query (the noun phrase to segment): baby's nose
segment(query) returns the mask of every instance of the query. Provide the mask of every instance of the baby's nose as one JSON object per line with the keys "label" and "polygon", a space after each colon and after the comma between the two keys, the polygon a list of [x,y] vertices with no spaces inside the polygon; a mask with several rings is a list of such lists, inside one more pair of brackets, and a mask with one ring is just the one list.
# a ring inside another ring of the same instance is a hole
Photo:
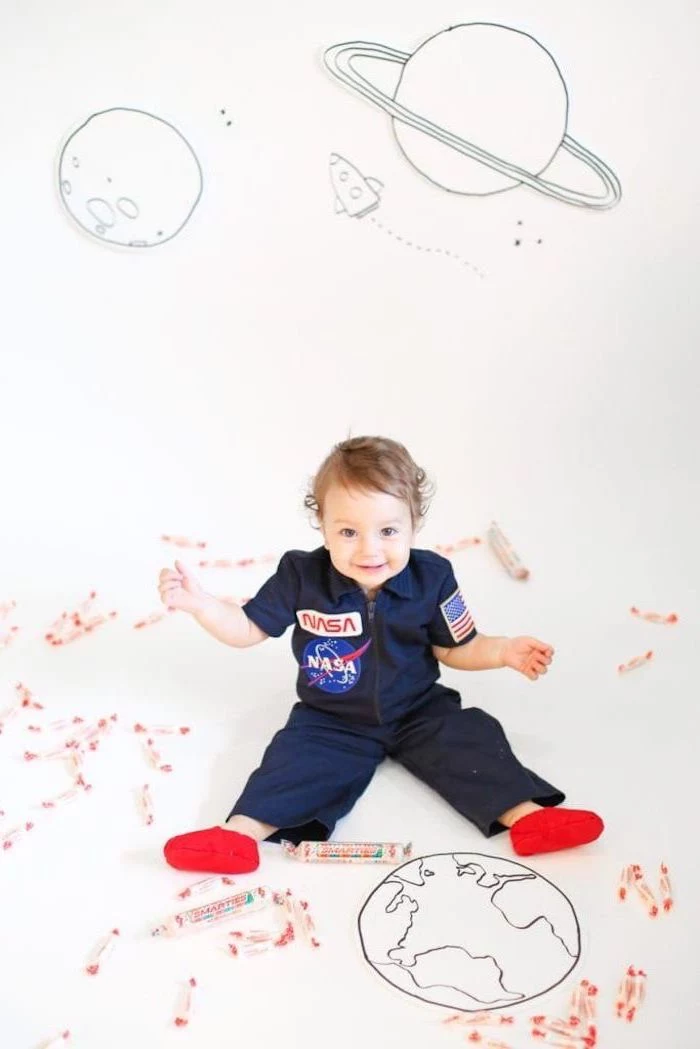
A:
{"label": "baby's nose", "polygon": [[377,537],[371,536],[364,536],[361,540],[361,552],[363,556],[371,556],[378,552],[381,544]]}

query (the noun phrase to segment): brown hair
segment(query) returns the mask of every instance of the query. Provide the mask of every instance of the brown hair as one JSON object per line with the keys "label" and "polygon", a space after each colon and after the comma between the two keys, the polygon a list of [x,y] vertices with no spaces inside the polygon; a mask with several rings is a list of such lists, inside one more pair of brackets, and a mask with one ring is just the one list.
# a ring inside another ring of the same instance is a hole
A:
{"label": "brown hair", "polygon": [[348,439],[336,445],[320,466],[310,483],[309,490],[304,499],[304,506],[321,518],[324,498],[331,484],[337,483],[348,488],[387,493],[408,503],[414,530],[427,512],[433,492],[433,487],[424,470],[417,466],[407,450],[403,445],[391,439],[379,436],[362,436]]}

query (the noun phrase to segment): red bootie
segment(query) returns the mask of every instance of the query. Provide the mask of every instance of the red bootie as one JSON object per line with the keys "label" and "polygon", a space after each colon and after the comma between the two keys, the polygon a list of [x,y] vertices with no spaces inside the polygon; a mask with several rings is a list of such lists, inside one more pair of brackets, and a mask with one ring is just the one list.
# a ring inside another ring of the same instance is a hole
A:
{"label": "red bootie", "polygon": [[516,853],[523,856],[560,850],[585,844],[597,840],[604,828],[604,823],[597,814],[589,811],[550,807],[540,809],[517,820],[510,829],[511,842]]}
{"label": "red bootie", "polygon": [[226,830],[219,826],[175,836],[168,840],[164,847],[164,856],[169,865],[180,870],[226,874],[245,873],[253,871],[259,866],[259,855],[257,842],[252,838],[232,830]]}

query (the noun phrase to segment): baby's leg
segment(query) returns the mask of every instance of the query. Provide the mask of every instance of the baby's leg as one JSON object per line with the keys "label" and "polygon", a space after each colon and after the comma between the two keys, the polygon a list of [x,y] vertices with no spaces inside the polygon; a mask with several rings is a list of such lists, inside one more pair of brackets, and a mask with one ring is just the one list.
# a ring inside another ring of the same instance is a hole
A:
{"label": "baby's leg", "polygon": [[177,836],[166,843],[164,851],[167,862],[178,869],[226,873],[242,873],[255,870],[259,864],[258,841],[270,838],[277,840],[283,837],[295,842],[306,836],[325,840],[332,831],[336,821],[349,811],[368,784],[385,751],[374,730],[348,724],[335,717],[297,705],[292,712],[286,726],[278,731],[266,749],[259,767],[252,774],[226,821],[218,826]]}
{"label": "baby's leg", "polygon": [[509,809],[498,817],[498,822],[508,828],[512,827],[517,821],[525,816],[542,809],[542,806],[532,801],[525,801]]}
{"label": "baby's leg", "polygon": [[228,820],[221,824],[222,829],[230,831],[234,831],[246,835],[256,841],[262,841],[278,830],[278,828],[241,814],[236,814],[231,816]]}
{"label": "baby's leg", "polygon": [[509,827],[513,849],[520,855],[529,855],[582,845],[595,840],[603,831],[603,822],[594,812],[558,807],[565,798],[562,793],[520,763],[513,753],[498,720],[477,708],[460,709],[458,694],[438,693],[435,701],[401,727],[392,756],[439,793],[459,811],[478,826],[487,837]]}

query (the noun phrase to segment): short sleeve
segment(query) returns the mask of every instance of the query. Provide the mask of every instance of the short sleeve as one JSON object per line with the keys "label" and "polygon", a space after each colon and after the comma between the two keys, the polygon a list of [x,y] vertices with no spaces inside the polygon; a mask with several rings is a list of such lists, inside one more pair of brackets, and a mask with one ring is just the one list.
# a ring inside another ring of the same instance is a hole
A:
{"label": "short sleeve", "polygon": [[276,573],[266,581],[255,596],[243,606],[243,612],[264,632],[273,637],[280,637],[295,620],[300,587],[298,574],[291,555],[288,551],[282,557],[278,565]]}
{"label": "short sleeve", "polygon": [[465,644],[472,640],[477,634],[473,619],[450,564],[439,590],[435,612],[429,624],[428,631],[431,644],[439,647],[450,648]]}

